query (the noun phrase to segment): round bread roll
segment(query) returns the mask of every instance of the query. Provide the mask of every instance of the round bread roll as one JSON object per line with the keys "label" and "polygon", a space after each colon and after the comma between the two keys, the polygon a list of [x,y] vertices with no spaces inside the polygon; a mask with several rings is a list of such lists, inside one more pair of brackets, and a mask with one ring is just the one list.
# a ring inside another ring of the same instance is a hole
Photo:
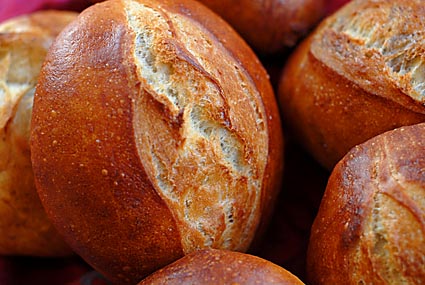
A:
{"label": "round bread roll", "polygon": [[58,256],[67,255],[72,253],[49,221],[40,202],[35,187],[30,158],[30,148],[29,143],[31,114],[34,90],[43,60],[53,40],[63,27],[76,17],[77,13],[61,11],[43,11],[9,20],[0,24],[0,218],[0,255],[17,255]]}
{"label": "round bread roll", "polygon": [[269,1],[265,0],[198,0],[213,10],[231,24],[255,50],[265,54],[269,54],[278,52],[293,46],[314,27],[325,14],[325,0],[273,0]]}
{"label": "round bread roll", "polygon": [[209,247],[241,251],[247,250],[259,226],[267,220],[273,200],[279,190],[282,170],[283,143],[277,104],[265,70],[243,40],[221,19],[196,1],[112,0],[91,6],[57,38],[50,50],[41,73],[34,100],[31,141],[32,159],[39,194],[49,216],[74,250],[89,263],[113,282],[134,284],[150,273],[194,250]]}
{"label": "round bread roll", "polygon": [[279,94],[282,113],[289,128],[322,165],[330,169],[353,147],[379,134],[392,129],[425,121],[425,51],[423,47],[425,40],[425,28],[423,0],[355,0],[346,5],[332,16],[326,19],[310,37],[299,46],[288,62],[280,81]]}
{"label": "round bread roll", "polygon": [[210,249],[204,249],[192,253],[185,256],[171,264],[155,272],[137,284],[140,285],[169,284],[167,285],[194,284],[212,285],[219,284],[270,284],[293,285],[299,285],[304,284],[293,274],[281,267],[271,262],[256,256],[243,253],[224,250]]}
{"label": "round bread roll", "polygon": [[330,178],[317,216],[313,225],[308,252],[308,276],[312,284],[425,284],[425,123],[404,127],[382,134],[352,149],[336,166]]}

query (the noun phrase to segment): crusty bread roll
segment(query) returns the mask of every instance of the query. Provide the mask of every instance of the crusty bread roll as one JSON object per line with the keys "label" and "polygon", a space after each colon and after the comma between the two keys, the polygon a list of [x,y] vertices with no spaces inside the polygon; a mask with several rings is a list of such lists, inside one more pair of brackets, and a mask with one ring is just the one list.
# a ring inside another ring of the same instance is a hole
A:
{"label": "crusty bread roll", "polygon": [[210,8],[221,16],[233,26],[256,51],[265,54],[269,54],[282,51],[293,46],[314,27],[325,14],[325,0],[231,0],[197,0]]}
{"label": "crusty bread roll", "polygon": [[248,248],[258,227],[265,219],[279,188],[282,168],[283,144],[277,104],[266,73],[254,54],[238,35],[222,20],[196,1],[113,0],[97,4],[84,11],[57,39],[50,50],[40,76],[34,101],[31,141],[32,159],[38,191],[48,214],[75,251],[94,267],[114,282],[134,284],[153,271],[196,249],[209,247],[243,251]]}
{"label": "crusty bread roll", "polygon": [[25,255],[48,256],[66,255],[72,252],[55,230],[45,214],[35,189],[31,165],[29,141],[32,104],[34,91],[40,69],[48,48],[55,37],[64,26],[76,17],[77,13],[61,11],[43,11],[9,20],[0,24],[0,218],[0,255]]}
{"label": "crusty bread roll", "polygon": [[288,62],[281,79],[279,94],[282,113],[285,121],[298,138],[323,165],[330,169],[354,146],[388,130],[425,121],[425,52],[423,48],[425,37],[423,32],[425,28],[423,0],[356,0],[349,3],[331,17],[326,19],[312,35],[299,46]]}
{"label": "crusty bread roll", "polygon": [[270,284],[293,285],[305,284],[288,271],[281,267],[271,262],[256,256],[243,253],[224,250],[210,249],[205,249],[193,252],[185,256],[171,264],[157,271],[138,283],[138,285],[169,284],[168,285],[192,284],[194,285],[201,284],[205,285],[228,284]]}
{"label": "crusty bread roll", "polygon": [[313,225],[308,252],[308,276],[312,284],[425,284],[425,123],[400,128],[380,135],[352,149],[336,166],[330,178],[317,216]]}

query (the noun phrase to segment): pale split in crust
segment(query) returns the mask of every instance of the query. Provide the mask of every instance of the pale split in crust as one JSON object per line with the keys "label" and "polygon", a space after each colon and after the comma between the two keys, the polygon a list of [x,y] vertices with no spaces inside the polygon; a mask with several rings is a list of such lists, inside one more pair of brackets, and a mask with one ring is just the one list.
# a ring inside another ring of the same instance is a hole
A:
{"label": "pale split in crust", "polygon": [[312,44],[312,54],[341,75],[354,82],[372,94],[388,98],[416,111],[423,112],[423,108],[410,107],[406,100],[395,96],[390,93],[400,90],[422,106],[425,102],[425,51],[423,47],[425,43],[425,33],[422,19],[425,12],[422,1],[418,0],[389,1],[385,0],[377,1],[356,1],[338,12],[338,16],[329,19],[325,28],[318,32]]}
{"label": "pale split in crust", "polygon": [[[264,121],[265,114],[258,92],[243,72],[241,67],[218,43],[211,41],[212,36],[194,21],[176,14],[167,14],[159,8],[154,9],[133,1],[127,1],[127,18],[130,27],[135,34],[135,59],[141,84],[139,97],[135,103],[134,121],[139,154],[158,193],[166,201],[175,216],[179,220],[183,246],[186,252],[198,247],[210,246],[246,250],[258,221],[261,186],[268,152],[267,130]],[[162,105],[172,125],[163,125],[161,117],[148,111],[151,103],[146,100],[155,100]],[[175,138],[168,134],[176,131],[166,129],[179,127]],[[242,232],[242,239],[233,239],[235,232]],[[224,73],[228,76],[222,79],[219,73]],[[224,63],[215,65],[216,60]],[[164,141],[170,141],[170,147]],[[158,131],[152,133],[152,128]]]}

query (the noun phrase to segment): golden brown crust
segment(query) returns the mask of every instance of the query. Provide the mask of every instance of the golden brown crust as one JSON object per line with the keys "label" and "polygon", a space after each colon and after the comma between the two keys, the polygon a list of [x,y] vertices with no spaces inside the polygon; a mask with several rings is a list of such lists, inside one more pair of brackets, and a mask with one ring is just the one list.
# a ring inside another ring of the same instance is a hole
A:
{"label": "golden brown crust", "polygon": [[264,259],[252,255],[224,250],[206,249],[194,252],[159,270],[141,281],[138,285],[149,284],[227,284],[276,284],[289,285],[304,284],[295,276],[286,270]]}
{"label": "golden brown crust", "polygon": [[35,188],[30,158],[29,137],[33,95],[40,69],[48,48],[61,29],[72,20],[76,18],[77,13],[62,11],[44,11],[12,19],[0,24],[0,169],[0,254],[15,255],[57,256],[73,254],[56,231],[48,219],[40,202]]}
{"label": "golden brown crust", "polygon": [[412,125],[382,134],[352,149],[336,166],[331,176],[318,214],[313,225],[308,254],[308,275],[312,284],[421,284],[425,278],[425,176],[423,171],[425,167],[425,124]]}
{"label": "golden brown crust", "polygon": [[425,111],[422,87],[424,80],[422,73],[425,54],[422,49],[424,37],[420,31],[424,21],[414,20],[425,15],[421,1],[364,1],[353,1],[322,23],[316,31],[297,49],[288,62],[280,83],[279,97],[285,121],[302,142],[319,161],[329,169],[352,147],[376,135],[397,127],[418,123],[425,120]]}
{"label": "golden brown crust", "polygon": [[321,0],[287,0],[283,1],[269,0],[246,0],[240,1],[230,0],[198,0],[213,10],[231,24],[247,41],[255,49],[263,53],[275,53],[289,47],[293,47],[296,43],[312,29],[324,15],[325,9],[324,10],[325,1]]}
{"label": "golden brown crust", "polygon": [[224,22],[199,4],[188,1],[145,1],[109,1],[91,7],[63,32],[52,47],[43,69],[35,98],[32,127],[32,155],[38,191],[49,215],[75,251],[114,282],[134,284],[147,274],[198,248],[211,247],[246,250],[279,188],[283,149],[279,115],[267,75],[254,54]]}

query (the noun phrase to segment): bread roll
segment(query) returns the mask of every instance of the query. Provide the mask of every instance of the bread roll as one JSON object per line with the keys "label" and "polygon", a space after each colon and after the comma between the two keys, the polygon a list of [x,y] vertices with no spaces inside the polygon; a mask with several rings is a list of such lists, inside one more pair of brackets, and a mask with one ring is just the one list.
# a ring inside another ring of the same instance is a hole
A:
{"label": "bread roll", "polygon": [[259,52],[265,54],[276,53],[293,46],[313,28],[325,14],[325,0],[273,0],[269,1],[265,0],[198,0],[213,10],[231,24],[244,38],[251,46]]}
{"label": "bread roll", "polygon": [[388,130],[425,121],[425,64],[425,51],[423,47],[425,36],[422,32],[425,28],[423,1],[419,0],[356,0],[349,3],[331,17],[326,19],[308,39],[299,46],[288,62],[281,79],[279,95],[284,120],[302,143],[323,165],[330,169],[354,146]]}
{"label": "bread roll", "polygon": [[44,11],[12,19],[0,24],[0,218],[0,255],[26,255],[47,256],[68,255],[72,252],[66,245],[48,220],[38,197],[34,184],[34,180],[31,166],[29,141],[32,104],[34,91],[40,69],[48,48],[55,37],[64,26],[77,16],[74,12]]}
{"label": "bread roll", "polygon": [[336,166],[329,180],[318,214],[313,225],[308,253],[308,276],[312,284],[425,284],[425,123],[401,128],[380,135],[352,149]]}
{"label": "bread roll", "polygon": [[252,51],[224,21],[195,1],[114,0],[100,3],[85,10],[57,39],[50,50],[41,74],[34,101],[31,141],[32,158],[38,191],[48,214],[74,250],[90,264],[114,282],[134,284],[150,273],[194,250],[206,247],[245,251],[249,246],[259,225],[264,221],[279,188],[282,167],[283,143],[277,104],[265,71]]}
{"label": "bread roll", "polygon": [[295,276],[283,268],[271,262],[253,255],[225,250],[205,249],[204,250],[196,251],[157,271],[140,282],[138,285],[169,284],[167,285],[177,284],[201,284],[205,285],[226,284],[270,284],[293,285],[299,285],[304,284]]}

